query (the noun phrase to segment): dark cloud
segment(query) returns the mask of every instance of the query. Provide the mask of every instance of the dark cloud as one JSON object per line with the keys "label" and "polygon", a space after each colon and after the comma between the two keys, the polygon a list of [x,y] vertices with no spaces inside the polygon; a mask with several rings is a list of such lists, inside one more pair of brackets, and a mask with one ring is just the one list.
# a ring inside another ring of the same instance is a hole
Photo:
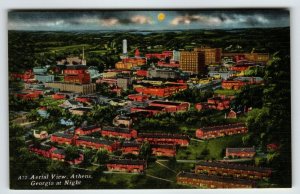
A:
{"label": "dark cloud", "polygon": [[[130,26],[136,26],[137,28],[141,25],[152,29],[154,24],[149,16],[153,12],[149,10],[136,10],[127,11],[121,10],[15,10],[8,13],[9,25],[9,29],[15,29],[30,28],[31,26],[42,29],[68,28],[77,29],[85,29],[88,27],[95,29],[101,29],[115,26],[119,26],[120,29]],[[197,27],[209,27],[228,28],[251,27],[272,27],[289,26],[289,10],[285,9],[222,9],[218,10],[206,9],[200,10],[154,10],[154,12],[166,12],[168,14],[168,23],[175,28],[187,28],[193,24],[197,24]],[[168,26],[160,26],[157,24],[154,29],[166,28]]]}

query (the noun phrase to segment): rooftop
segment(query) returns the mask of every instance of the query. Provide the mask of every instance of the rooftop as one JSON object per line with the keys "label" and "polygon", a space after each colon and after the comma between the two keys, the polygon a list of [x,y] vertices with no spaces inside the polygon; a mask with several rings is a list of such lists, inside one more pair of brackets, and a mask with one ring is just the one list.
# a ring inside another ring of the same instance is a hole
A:
{"label": "rooftop", "polygon": [[113,159],[109,161],[108,164],[118,164],[133,165],[144,165],[147,163],[143,160],[139,160],[123,159]]}
{"label": "rooftop", "polygon": [[74,136],[70,134],[66,134],[61,132],[56,132],[58,133],[53,133],[52,136],[63,137],[63,138],[72,139],[73,137]]}
{"label": "rooftop", "polygon": [[166,105],[172,105],[177,106],[183,103],[179,102],[175,102],[163,101],[152,101],[151,103],[159,104]]}
{"label": "rooftop", "polygon": [[108,126],[104,126],[102,129],[102,131],[109,131],[123,133],[129,133],[132,131],[130,129],[126,128],[116,127]]}
{"label": "rooftop", "polygon": [[228,177],[214,176],[210,175],[198,174],[193,173],[182,172],[176,176],[179,177],[183,177],[197,179],[208,180],[222,182],[230,183],[243,184],[251,185],[255,183],[254,181],[247,180],[243,179],[239,179]]}
{"label": "rooftop", "polygon": [[255,152],[255,147],[247,147],[243,148],[226,148],[226,151],[229,152]]}
{"label": "rooftop", "polygon": [[232,169],[248,171],[266,172],[268,172],[272,170],[268,168],[266,168],[258,167],[246,165],[236,164],[231,163],[215,162],[207,162],[203,161],[196,164],[196,169],[198,165],[199,166],[204,166],[215,167],[228,169]]}
{"label": "rooftop", "polygon": [[140,147],[141,145],[142,144],[135,141],[124,141],[122,145],[122,147]]}
{"label": "rooftop", "polygon": [[246,127],[246,125],[242,123],[233,123],[235,124],[221,125],[216,126],[204,127],[200,128],[201,130],[206,132],[211,131],[220,130],[224,130],[234,128],[242,128]]}
{"label": "rooftop", "polygon": [[161,133],[140,133],[139,132],[138,137],[145,138],[163,138],[178,139],[189,139],[188,135],[181,134],[177,134]]}
{"label": "rooftop", "polygon": [[83,141],[96,143],[106,145],[113,145],[114,143],[114,141],[106,140],[107,139],[102,139],[86,136],[81,136],[77,139],[80,140],[82,140]]}

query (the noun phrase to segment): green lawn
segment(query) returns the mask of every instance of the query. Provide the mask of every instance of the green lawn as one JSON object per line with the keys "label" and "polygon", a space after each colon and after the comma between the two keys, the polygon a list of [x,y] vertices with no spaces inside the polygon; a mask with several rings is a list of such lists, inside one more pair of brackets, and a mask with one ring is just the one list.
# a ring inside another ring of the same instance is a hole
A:
{"label": "green lawn", "polygon": [[235,95],[235,94],[240,92],[240,90],[229,90],[219,89],[214,91],[215,94],[226,95]]}
{"label": "green lawn", "polygon": [[[190,145],[186,148],[180,148],[176,156],[176,159],[197,160],[204,159],[222,159],[224,156],[225,151],[226,147],[237,147],[242,146],[242,139],[243,135],[235,135],[233,136],[229,136],[213,139],[200,142],[193,140],[191,140]],[[209,153],[203,154],[202,155],[203,150],[204,150],[207,149]]]}
{"label": "green lawn", "polygon": [[78,45],[63,46],[61,47],[48,47],[49,51],[61,51],[75,49],[82,49],[84,47],[86,49],[92,47],[91,45],[85,44],[80,44]]}

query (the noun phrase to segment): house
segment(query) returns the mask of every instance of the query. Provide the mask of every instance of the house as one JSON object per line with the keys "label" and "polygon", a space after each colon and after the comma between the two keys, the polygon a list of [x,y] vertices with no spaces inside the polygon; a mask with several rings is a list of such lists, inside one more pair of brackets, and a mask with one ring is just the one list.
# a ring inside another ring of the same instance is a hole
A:
{"label": "house", "polygon": [[138,142],[142,142],[147,141],[151,144],[165,144],[178,145],[184,147],[188,146],[189,144],[190,139],[187,135],[179,134],[160,133],[139,133],[137,139]]}
{"label": "house", "polygon": [[69,111],[71,114],[76,115],[80,115],[81,116],[91,111],[92,109],[93,108],[85,107],[80,107],[78,108],[70,108]]}
{"label": "house", "polygon": [[175,145],[161,144],[152,144],[151,147],[152,154],[156,156],[161,156],[172,157],[176,156],[176,147]]}
{"label": "house", "polygon": [[60,107],[68,109],[69,108],[79,108],[83,107],[83,104],[74,100],[66,100],[60,105],[59,105]]}
{"label": "house", "polygon": [[219,162],[209,162],[201,161],[196,164],[195,169],[195,173],[206,173],[209,175],[219,175],[232,177],[248,179],[252,179],[256,180],[268,178],[272,175],[272,170],[268,168],[266,168],[251,166],[246,165],[229,163]]}
{"label": "house", "polygon": [[233,123],[235,124],[222,125],[207,127],[203,127],[199,129],[196,130],[196,137],[200,139],[209,139],[213,138],[222,137],[226,135],[232,135],[236,134],[247,133],[248,131],[248,129],[245,124],[241,123]]}
{"label": "house", "polygon": [[122,152],[122,154],[131,154],[138,155],[140,150],[141,143],[139,143],[135,141],[124,141],[122,144],[121,148]]}
{"label": "house", "polygon": [[255,147],[246,147],[244,148],[226,148],[226,157],[231,157],[248,158],[253,158],[255,156],[256,152]]}
{"label": "house", "polygon": [[133,129],[117,127],[108,126],[104,126],[101,131],[101,135],[103,136],[114,137],[127,139],[136,138],[137,136],[137,131]]}
{"label": "house", "polygon": [[228,177],[214,176],[202,174],[198,174],[185,172],[182,172],[178,174],[176,178],[177,184],[188,185],[200,188],[252,188],[256,186],[255,182],[253,181],[241,179],[231,178]]}
{"label": "house", "polygon": [[78,146],[88,147],[94,149],[104,149],[110,152],[112,152],[118,149],[120,145],[120,143],[116,141],[112,141],[104,139],[97,138],[86,136],[79,136],[75,141],[75,145]]}
{"label": "house", "polygon": [[146,161],[142,160],[121,159],[112,159],[107,163],[107,167],[108,171],[115,171],[133,173],[143,173],[145,170],[147,166]]}
{"label": "house", "polygon": [[237,117],[237,112],[235,112],[235,111],[231,109],[229,112],[230,113],[225,114],[225,118],[232,119],[236,119]]}
{"label": "house", "polygon": [[129,128],[132,124],[133,121],[131,117],[130,116],[122,115],[117,115],[113,120],[113,125],[119,127],[127,127]]}
{"label": "house", "polygon": [[102,129],[97,125],[90,125],[92,126],[80,127],[76,128],[75,130],[75,134],[80,135],[86,135],[96,132],[98,132]]}
{"label": "house", "polygon": [[62,132],[59,132],[52,134],[50,140],[51,142],[55,142],[61,144],[73,144],[74,140],[73,135],[69,134],[61,133]]}

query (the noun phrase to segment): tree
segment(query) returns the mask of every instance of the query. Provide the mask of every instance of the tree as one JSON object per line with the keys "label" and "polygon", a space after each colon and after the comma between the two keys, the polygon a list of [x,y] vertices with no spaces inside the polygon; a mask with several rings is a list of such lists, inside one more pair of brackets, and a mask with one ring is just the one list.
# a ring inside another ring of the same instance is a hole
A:
{"label": "tree", "polygon": [[65,160],[68,161],[72,161],[77,158],[79,157],[79,153],[77,148],[73,146],[67,146],[65,150]]}
{"label": "tree", "polygon": [[145,141],[147,142],[143,142],[143,144],[141,146],[139,156],[140,156],[145,159],[148,160],[148,159],[151,154],[151,148],[149,142]]}
{"label": "tree", "polygon": [[101,149],[99,149],[96,153],[93,159],[94,162],[96,163],[103,164],[107,163],[109,159],[109,155],[107,150]]}

